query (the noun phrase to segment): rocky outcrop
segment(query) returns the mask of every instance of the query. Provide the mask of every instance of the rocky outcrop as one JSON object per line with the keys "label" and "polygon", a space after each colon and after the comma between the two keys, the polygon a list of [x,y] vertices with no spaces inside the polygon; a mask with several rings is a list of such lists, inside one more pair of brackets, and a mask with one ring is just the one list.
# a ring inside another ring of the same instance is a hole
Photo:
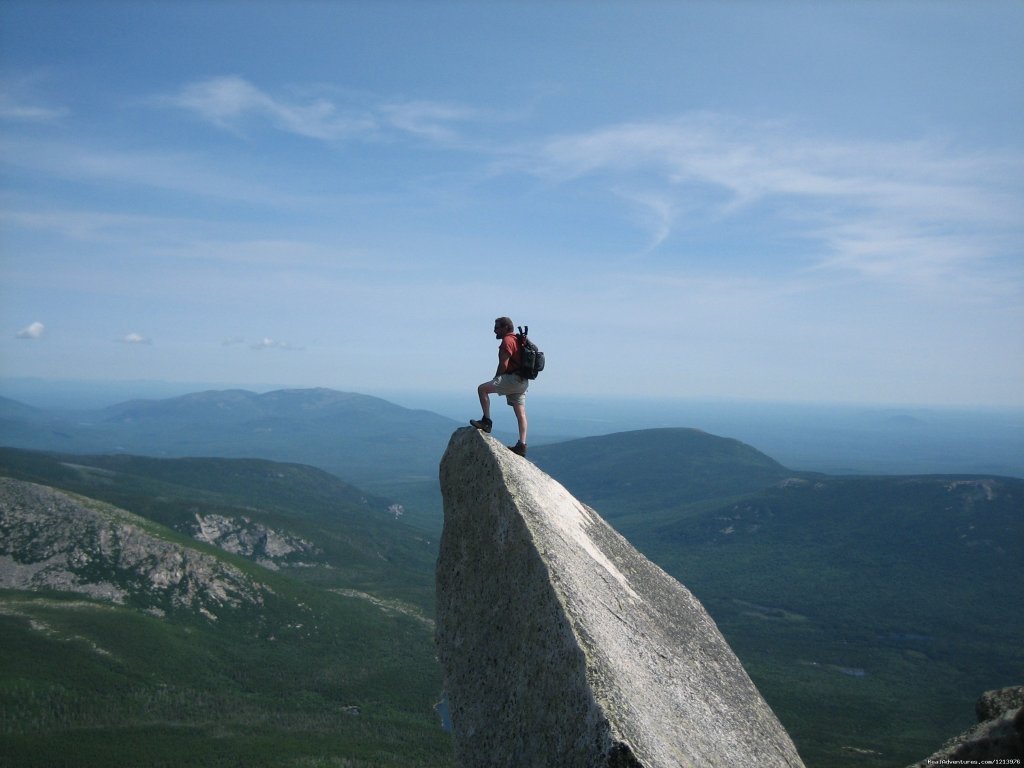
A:
{"label": "rocky outcrop", "polygon": [[157,525],[114,506],[36,484],[0,477],[0,587],[27,590],[53,590],[77,593],[122,604],[132,604],[161,614],[171,610],[192,610],[213,621],[222,609],[262,605],[267,588],[233,566],[209,554],[163,538]]}
{"label": "rocky outcrop", "polygon": [[1016,686],[986,692],[978,700],[975,708],[978,721],[977,725],[947,743],[937,752],[928,758],[915,764],[909,768],[926,768],[937,765],[963,763],[980,764],[986,761],[1002,761],[1008,765],[1019,765],[1024,757],[1024,686]]}
{"label": "rocky outcrop", "polygon": [[275,571],[282,566],[296,566],[313,565],[310,561],[322,555],[322,550],[312,543],[287,532],[270,528],[245,516],[228,516],[217,514],[203,514],[196,512],[192,534],[194,538],[255,561],[262,566]]}
{"label": "rocky outcrop", "polygon": [[464,767],[655,768],[686,767],[714,768],[803,766],[793,744],[703,607],[689,591],[641,555],[592,510],[575,499],[560,484],[489,436],[467,427],[453,434],[440,466],[445,519],[437,570],[437,640],[449,701],[457,761]]}

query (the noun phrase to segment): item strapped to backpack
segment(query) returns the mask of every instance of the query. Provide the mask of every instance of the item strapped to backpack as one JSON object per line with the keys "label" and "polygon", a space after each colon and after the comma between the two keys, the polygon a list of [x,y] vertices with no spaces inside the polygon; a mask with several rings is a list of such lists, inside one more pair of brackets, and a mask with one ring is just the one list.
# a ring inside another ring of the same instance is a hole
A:
{"label": "item strapped to backpack", "polygon": [[531,380],[536,379],[539,373],[544,370],[545,362],[544,354],[528,337],[528,326],[519,326],[516,338],[519,347],[520,357],[519,367],[515,372],[524,378]]}

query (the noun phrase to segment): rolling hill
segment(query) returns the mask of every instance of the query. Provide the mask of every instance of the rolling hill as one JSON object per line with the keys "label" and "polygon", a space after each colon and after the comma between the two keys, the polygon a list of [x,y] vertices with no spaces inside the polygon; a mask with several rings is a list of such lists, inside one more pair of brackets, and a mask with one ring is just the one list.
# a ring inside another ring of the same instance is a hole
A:
{"label": "rolling hill", "polygon": [[620,515],[646,510],[659,510],[703,500],[731,497],[762,489],[789,476],[793,473],[757,450],[737,440],[715,436],[695,429],[664,428],[615,433],[610,435],[585,438],[531,448],[530,457],[540,467],[553,476],[580,498],[598,509],[606,519],[613,520]]}
{"label": "rolling hill", "polygon": [[294,389],[258,394],[242,390],[205,391],[168,399],[130,401],[99,410],[68,413],[46,411],[0,397],[0,445],[33,450],[90,454],[124,453],[161,457],[213,456],[231,458],[258,458],[316,466],[360,487],[401,501],[406,509],[406,520],[439,532],[441,513],[436,481],[437,465],[456,422],[431,412],[404,408],[376,397],[327,389]]}
{"label": "rolling hill", "polygon": [[0,425],[3,429],[3,443],[11,447],[77,453],[105,453],[118,452],[171,457],[193,456],[254,457],[316,465],[355,483],[395,478],[419,478],[436,475],[436,466],[455,422],[427,411],[406,409],[376,397],[327,389],[277,390],[262,394],[240,390],[208,391],[162,400],[131,401],[95,411],[61,414],[35,409],[5,398],[0,401]]}

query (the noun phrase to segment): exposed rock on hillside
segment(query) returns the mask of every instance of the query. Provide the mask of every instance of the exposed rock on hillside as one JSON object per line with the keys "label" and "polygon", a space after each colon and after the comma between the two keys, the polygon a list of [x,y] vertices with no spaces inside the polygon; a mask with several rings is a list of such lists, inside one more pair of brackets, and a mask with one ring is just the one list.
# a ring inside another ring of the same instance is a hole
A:
{"label": "exposed rock on hillside", "polygon": [[181,609],[196,611],[214,620],[219,610],[247,604],[261,605],[266,588],[233,566],[213,556],[160,537],[154,525],[130,513],[104,503],[68,494],[49,487],[0,477],[0,587],[27,590],[49,589],[81,593],[119,603],[128,603],[158,611]]}
{"label": "exposed rock on hillside", "polygon": [[643,557],[596,514],[532,464],[516,456],[491,437],[469,428],[456,431],[440,464],[445,520],[437,571],[438,615],[437,639],[449,697],[457,760],[464,766],[558,766],[562,768],[802,766],[792,742],[701,605],[689,591]]}
{"label": "exposed rock on hillside", "polygon": [[282,566],[311,565],[307,561],[321,555],[322,551],[312,543],[287,532],[273,529],[244,516],[232,517],[216,514],[203,515],[196,511],[192,534],[194,538],[255,561],[264,567],[275,570]]}
{"label": "exposed rock on hillside", "polygon": [[1019,764],[1024,754],[1024,685],[985,692],[976,703],[976,712],[979,724],[945,744],[942,749],[923,761],[914,764],[911,768],[925,768],[936,765],[955,763],[980,763],[984,761],[1003,761],[1007,764]]}

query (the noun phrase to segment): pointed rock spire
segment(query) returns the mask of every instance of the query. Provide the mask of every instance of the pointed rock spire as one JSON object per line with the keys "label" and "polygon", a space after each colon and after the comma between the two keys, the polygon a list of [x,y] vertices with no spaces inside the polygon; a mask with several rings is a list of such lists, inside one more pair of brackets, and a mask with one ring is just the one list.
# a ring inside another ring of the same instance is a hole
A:
{"label": "pointed rock spire", "polygon": [[468,427],[454,432],[440,466],[445,519],[437,572],[437,641],[449,698],[457,761],[467,768],[494,766],[581,768],[794,767],[803,765],[789,737],[698,600],[688,590],[638,552],[592,510],[574,498],[560,484],[490,436]]}

